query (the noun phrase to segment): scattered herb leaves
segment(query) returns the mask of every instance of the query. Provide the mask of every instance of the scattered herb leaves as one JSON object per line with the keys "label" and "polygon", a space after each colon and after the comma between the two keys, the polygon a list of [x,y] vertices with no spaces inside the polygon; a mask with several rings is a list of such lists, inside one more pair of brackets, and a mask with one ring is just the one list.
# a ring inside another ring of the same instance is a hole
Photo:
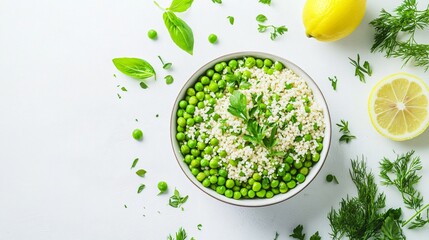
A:
{"label": "scattered herb leaves", "polygon": [[228,19],[230,24],[233,25],[234,25],[235,19],[233,16],[228,16],[227,19]]}
{"label": "scattered herb leaves", "polygon": [[164,79],[165,79],[167,85],[169,85],[173,83],[174,82],[174,78],[170,75],[166,75]]}
{"label": "scattered herb leaves", "polygon": [[360,56],[361,55],[357,54],[357,60],[352,60],[354,59],[349,58],[350,62],[355,68],[355,76],[358,76],[360,81],[364,83],[366,83],[365,76],[365,74],[369,76],[373,75],[372,74],[372,69],[368,61],[365,61],[362,67],[360,64]]}
{"label": "scattered herb leaves", "polygon": [[174,193],[170,198],[169,201],[169,205],[172,207],[177,208],[181,207],[187,200],[188,199],[188,195],[187,195],[184,197],[180,196],[180,194],[178,190],[176,189],[175,188]]}
{"label": "scattered herb leaves", "polygon": [[171,68],[172,64],[173,63],[164,63],[163,59],[159,56],[158,57],[160,60],[163,66],[164,67],[162,68],[167,70]]}
{"label": "scattered herb leaves", "polygon": [[201,230],[202,228],[202,224],[198,224],[197,227],[198,230]]}
{"label": "scattered herb leaves", "polygon": [[138,158],[134,159],[134,160],[132,164],[131,169],[133,169],[137,164],[139,160],[139,158]]}
{"label": "scattered herb leaves", "polygon": [[140,169],[136,171],[136,174],[141,177],[144,177],[147,171],[143,169]]}
{"label": "scattered herb leaves", "polygon": [[144,190],[145,186],[145,184],[141,184],[138,189],[137,192],[138,194],[142,192]]}
{"label": "scattered herb leaves", "polygon": [[264,15],[262,14],[258,14],[260,15],[257,15],[256,19],[257,21],[262,23],[266,21],[267,19],[268,18]]}
{"label": "scattered herb leaves", "polygon": [[355,136],[350,134],[349,125],[348,126],[348,121],[342,120],[341,121],[340,125],[339,123],[335,124],[340,128],[339,131],[339,132],[343,134],[338,141],[348,143],[352,140],[357,138]]}
{"label": "scattered herb leaves", "polygon": [[424,29],[429,26],[429,6],[422,10],[418,10],[417,6],[418,4],[416,0],[404,0],[401,5],[396,8],[393,14],[382,9],[379,17],[371,21],[370,23],[375,29],[374,45],[371,48],[371,52],[384,52],[387,58],[393,57],[402,59],[404,65],[411,61],[416,66],[424,68],[426,72],[429,68],[429,45],[427,44],[418,43],[414,37],[416,32]]}
{"label": "scattered herb leaves", "polygon": [[190,8],[193,2],[193,0],[173,0],[169,8],[165,9],[168,10],[169,10],[173,12],[184,12]]}
{"label": "scattered herb leaves", "polygon": [[330,183],[333,182],[337,184],[339,184],[339,182],[336,177],[335,175],[329,174],[326,176],[326,181]]}
{"label": "scattered herb leaves", "polygon": [[289,236],[296,239],[300,240],[304,240],[305,238],[305,234],[303,232],[303,226],[301,225],[299,225],[293,229],[293,233],[290,235]]}
{"label": "scattered herb leaves", "polygon": [[156,75],[155,71],[151,65],[151,64],[146,61],[142,59],[136,58],[114,58],[112,61],[116,68],[121,72],[126,75],[139,80],[143,80],[148,78],[153,77],[156,79]]}
{"label": "scattered herb leaves", "polygon": [[275,40],[278,36],[282,35],[286,32],[288,31],[288,27],[287,29],[284,25],[282,26],[277,27],[273,25],[266,25],[258,24],[258,31],[262,33],[267,31],[268,29],[272,29],[270,36],[271,40]]}
{"label": "scattered herb leaves", "polygon": [[332,77],[333,78],[329,77],[328,78],[331,83],[331,85],[334,91],[335,90],[336,92],[337,86],[337,82],[338,80],[336,76]]}

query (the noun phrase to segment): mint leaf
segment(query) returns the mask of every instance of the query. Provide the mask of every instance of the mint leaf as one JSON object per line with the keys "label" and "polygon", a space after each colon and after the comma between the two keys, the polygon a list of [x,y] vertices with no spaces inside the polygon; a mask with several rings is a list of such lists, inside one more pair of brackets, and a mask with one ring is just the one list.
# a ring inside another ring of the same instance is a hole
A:
{"label": "mint leaf", "polygon": [[193,2],[193,0],[173,0],[173,1],[170,6],[170,7],[166,9],[175,12],[183,12],[190,8]]}
{"label": "mint leaf", "polygon": [[115,66],[118,70],[124,74],[133,78],[141,80],[149,78],[153,76],[156,80],[156,74],[154,68],[146,61],[142,59],[136,58],[130,58],[124,57],[126,58],[114,58],[112,61]]}
{"label": "mint leaf", "polygon": [[163,18],[165,25],[169,32],[171,38],[175,44],[183,50],[187,52],[191,55],[193,55],[194,39],[193,33],[191,28],[181,19],[174,14],[174,13],[170,11],[166,11],[163,15]]}

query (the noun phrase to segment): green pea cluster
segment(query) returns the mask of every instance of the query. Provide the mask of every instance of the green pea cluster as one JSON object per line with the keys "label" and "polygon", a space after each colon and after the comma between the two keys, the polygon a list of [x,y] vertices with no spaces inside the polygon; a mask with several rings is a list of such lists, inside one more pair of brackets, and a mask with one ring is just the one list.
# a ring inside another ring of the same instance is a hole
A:
{"label": "green pea cluster", "polygon": [[[200,136],[203,141],[199,141],[189,138],[186,133],[187,128],[203,122],[203,118],[195,114],[196,108],[200,109],[207,108],[206,104],[213,108],[218,99],[223,97],[227,92],[231,92],[240,86],[230,86],[228,83],[228,75],[233,74],[250,75],[246,78],[252,77],[249,71],[240,72],[235,70],[243,66],[249,68],[257,67],[263,69],[266,74],[272,74],[276,71],[281,71],[284,67],[282,63],[273,61],[269,59],[262,59],[250,57],[240,59],[233,59],[226,62],[221,62],[216,64],[205,72],[192,87],[187,89],[185,98],[178,102],[177,121],[177,131],[176,138],[179,144],[181,153],[184,157],[184,161],[188,166],[193,176],[205,187],[210,188],[220,194],[229,198],[240,199],[271,198],[277,194],[285,193],[294,188],[299,184],[304,182],[312,166],[320,160],[320,153],[323,148],[323,138],[316,139],[318,145],[316,154],[309,153],[304,157],[298,161],[291,156],[285,157],[284,161],[276,167],[276,172],[270,176],[266,170],[261,174],[255,173],[247,181],[243,182],[229,178],[227,168],[228,164],[232,165],[236,164],[233,160],[220,162],[227,157],[227,153],[224,149],[219,151],[219,140],[215,138],[209,139],[207,134],[195,131],[195,139]],[[212,118],[217,121],[220,116],[216,114],[212,114]],[[311,135],[307,135],[303,138],[308,141],[312,139]],[[210,160],[203,158],[207,154],[213,156]],[[216,97],[212,97],[209,93],[214,93]],[[257,166],[252,167],[256,170]]]}

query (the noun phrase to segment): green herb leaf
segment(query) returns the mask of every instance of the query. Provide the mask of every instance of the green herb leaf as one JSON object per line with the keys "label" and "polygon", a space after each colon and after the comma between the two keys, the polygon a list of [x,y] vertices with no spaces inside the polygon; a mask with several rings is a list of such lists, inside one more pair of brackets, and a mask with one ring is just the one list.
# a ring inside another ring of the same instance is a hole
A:
{"label": "green herb leaf", "polygon": [[299,225],[293,229],[293,233],[290,235],[289,236],[296,239],[301,240],[305,240],[305,234],[303,234],[303,226],[301,225]]}
{"label": "green herb leaf", "polygon": [[259,0],[260,3],[270,5],[271,4],[271,0]]}
{"label": "green herb leaf", "polygon": [[268,18],[264,15],[262,14],[258,14],[260,15],[257,15],[256,19],[257,21],[262,23],[266,21],[267,19]]}
{"label": "green herb leaf", "polygon": [[339,183],[335,175],[329,174],[326,176],[326,181],[330,183],[333,182],[337,184],[339,184]]}
{"label": "green herb leaf", "polygon": [[237,117],[241,118],[246,121],[247,121],[247,100],[245,95],[240,92],[236,90],[236,91],[233,92],[229,99],[230,103],[230,104],[228,108],[228,112]]}
{"label": "green herb leaf", "polygon": [[151,77],[155,77],[156,80],[156,75],[155,71],[151,65],[146,61],[142,59],[134,58],[114,58],[112,61],[115,66],[119,71],[128,76],[132,77],[136,79],[143,80]]}
{"label": "green herb leaf", "polygon": [[270,38],[271,40],[275,40],[278,36],[282,35],[286,32],[288,31],[288,27],[287,29],[284,25],[282,26],[277,27],[273,25],[266,25],[258,24],[258,31],[262,33],[267,31],[269,28],[273,30],[270,33]]}
{"label": "green herb leaf", "polygon": [[197,227],[198,230],[201,230],[202,228],[202,224],[198,224]]}
{"label": "green herb leaf", "polygon": [[277,231],[275,234],[275,236],[273,240],[278,240],[279,235]]}
{"label": "green herb leaf", "polygon": [[319,233],[317,230],[317,232],[313,234],[310,238],[310,240],[321,240],[321,236],[320,238]]}
{"label": "green herb leaf", "polygon": [[235,20],[233,16],[229,16],[227,17],[228,19],[230,24],[233,25],[234,25],[234,22]]}
{"label": "green herb leaf", "polygon": [[212,0],[213,3],[222,4],[222,0]]}
{"label": "green herb leaf", "polygon": [[140,87],[144,89],[147,89],[148,87],[148,85],[146,83],[142,82],[140,82]]}
{"label": "green herb leaf", "polygon": [[174,13],[170,11],[166,11],[163,15],[164,22],[169,32],[171,38],[178,47],[192,55],[193,54],[194,40],[192,29],[181,19],[174,14]]}
{"label": "green herb leaf", "polygon": [[141,193],[144,189],[145,188],[145,184],[141,184],[138,189],[137,192],[137,193]]}
{"label": "green herb leaf", "polygon": [[169,205],[175,208],[179,208],[180,207],[187,201],[188,197],[189,196],[182,197],[177,189],[175,189],[174,194],[170,197],[169,201]]}
{"label": "green herb leaf", "polygon": [[342,119],[340,124],[337,123],[336,125],[340,128],[339,131],[340,132],[344,133],[343,134],[338,141],[348,143],[352,140],[357,138],[356,137],[350,134],[349,126],[348,125],[348,121],[343,120]]}
{"label": "green herb leaf", "polygon": [[175,239],[171,236],[171,233],[167,238],[167,240],[185,240],[187,237],[186,231],[182,228],[181,227],[177,233],[176,232]]}
{"label": "green herb leaf", "polygon": [[138,169],[140,170],[136,171],[136,174],[141,177],[144,177],[146,173],[146,170],[142,169]]}
{"label": "green herb leaf", "polygon": [[167,70],[171,68],[172,64],[173,63],[164,63],[163,59],[159,56],[158,57],[160,60],[163,66],[164,67],[162,68]]}
{"label": "green herb leaf", "polygon": [[139,160],[139,158],[138,158],[134,159],[134,160],[132,164],[131,169],[133,169],[137,164]]}
{"label": "green herb leaf", "polygon": [[183,12],[190,8],[193,2],[193,0],[173,0],[169,8],[166,9],[169,10],[173,12]]}
{"label": "green herb leaf", "polygon": [[331,85],[334,91],[335,90],[336,92],[337,86],[337,82],[338,80],[336,76],[332,77],[333,78],[329,77],[328,78],[331,83]]}
{"label": "green herb leaf", "polygon": [[363,67],[360,64],[360,56],[361,55],[357,54],[357,60],[352,60],[354,59],[349,58],[350,62],[355,68],[355,76],[358,76],[361,82],[365,83],[366,82],[365,78],[365,74],[369,76],[373,75],[372,74],[372,69],[367,61],[364,62]]}
{"label": "green herb leaf", "polygon": [[174,82],[174,78],[170,75],[169,75],[165,76],[165,78],[166,84],[170,85],[171,84]]}

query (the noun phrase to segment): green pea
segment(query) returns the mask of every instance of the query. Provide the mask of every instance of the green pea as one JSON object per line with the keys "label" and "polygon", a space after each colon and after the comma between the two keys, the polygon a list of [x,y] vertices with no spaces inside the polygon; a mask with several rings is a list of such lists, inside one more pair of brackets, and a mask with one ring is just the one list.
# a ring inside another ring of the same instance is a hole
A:
{"label": "green pea", "polygon": [[202,83],[201,82],[197,82],[194,87],[196,91],[200,92],[201,91],[202,91],[204,87]]}
{"label": "green pea", "polygon": [[286,183],[282,181],[281,183],[280,181],[279,188],[280,190],[285,189],[287,189],[287,187]]}
{"label": "green pea", "polygon": [[200,116],[196,116],[194,119],[194,120],[196,123],[200,123],[203,122],[203,118]]}
{"label": "green pea", "polygon": [[265,59],[264,62],[264,66],[268,67],[269,69],[272,65],[272,61],[269,59]]}
{"label": "green pea", "polygon": [[191,168],[191,172],[193,176],[197,176],[198,175],[200,171],[196,168]]}
{"label": "green pea", "polygon": [[215,73],[213,69],[208,69],[206,72],[207,77],[212,77],[214,73]]}
{"label": "green pea", "polygon": [[250,186],[254,186],[253,185],[255,182],[256,181],[252,178],[251,177],[248,181],[248,183]]}
{"label": "green pea", "polygon": [[300,183],[301,183],[305,181],[306,177],[305,178],[304,174],[299,173],[298,175],[297,173],[296,180]]}
{"label": "green pea", "polygon": [[210,140],[210,144],[213,146],[217,146],[219,144],[219,140],[217,138],[213,138]]}
{"label": "green pea", "polygon": [[267,190],[263,189],[257,192],[256,193],[257,197],[261,198],[265,197],[266,193],[266,191]]}
{"label": "green pea", "polygon": [[294,180],[290,180],[292,181],[287,182],[287,187],[290,189],[292,189],[296,187],[296,182]]}
{"label": "green pea", "polygon": [[212,98],[211,97],[208,101],[211,106],[212,104],[212,106],[216,104],[217,100],[216,102],[216,99]]}
{"label": "green pea", "polygon": [[193,139],[189,140],[187,144],[189,148],[190,147],[192,149],[196,147],[197,143],[197,141],[195,140],[191,140]]}
{"label": "green pea", "polygon": [[243,77],[247,79],[250,79],[252,76],[251,72],[249,70],[245,70],[243,73]]}
{"label": "green pea", "polygon": [[234,60],[230,60],[228,63],[228,66],[232,68],[232,69],[236,69],[238,65],[237,61],[233,59]]}
{"label": "green pea", "polygon": [[179,109],[177,112],[177,116],[180,117],[182,117],[184,113],[184,110],[183,109]]}
{"label": "green pea", "polygon": [[177,131],[180,132],[184,132],[185,128],[181,126],[177,126]]}
{"label": "green pea", "polygon": [[187,95],[190,96],[194,96],[196,92],[195,91],[193,88],[188,88],[187,91]]}
{"label": "green pea", "polygon": [[224,177],[220,176],[219,178],[218,176],[217,183],[220,187],[221,186],[225,185],[226,181],[226,179]]}
{"label": "green pea", "polygon": [[202,162],[197,159],[195,159],[191,161],[191,167],[198,168],[196,167],[200,167],[200,162]]}
{"label": "green pea", "polygon": [[209,179],[212,184],[216,184],[218,180],[216,176],[211,176]]}
{"label": "green pea", "polygon": [[226,187],[229,188],[233,188],[235,184],[233,180],[229,179],[227,180],[226,181]]}
{"label": "green pea", "polygon": [[217,63],[219,64],[216,64],[214,68],[216,72],[217,72],[221,73],[224,68],[224,67],[221,63]]}
{"label": "green pea", "polygon": [[217,81],[221,80],[221,75],[219,73],[215,73],[212,78],[212,80]]}
{"label": "green pea", "polygon": [[188,154],[189,155],[186,155],[184,159],[185,163],[187,163],[189,165],[194,158],[193,156]]}
{"label": "green pea", "polygon": [[204,92],[199,91],[198,93],[197,91],[196,97],[199,101],[204,100],[204,96],[205,96]]}
{"label": "green pea", "polygon": [[264,177],[262,180],[262,188],[265,189],[269,189],[270,187],[270,182],[268,178]]}
{"label": "green pea", "polygon": [[223,177],[227,177],[228,174],[226,170],[222,168],[222,169],[219,170],[219,175]]}
{"label": "green pea", "polygon": [[188,126],[192,126],[196,123],[195,122],[193,118],[189,118],[189,120],[188,118],[186,123]]}
{"label": "green pea", "polygon": [[264,64],[263,60],[259,59],[256,59],[256,65],[258,68],[262,68],[264,65]]}
{"label": "green pea", "polygon": [[229,189],[226,190],[224,195],[229,198],[232,198],[233,196],[233,191]]}
{"label": "green pea", "polygon": [[161,194],[167,191],[168,187],[167,183],[164,181],[160,181],[157,186],[160,191],[159,195],[160,194]]}
{"label": "green pea", "polygon": [[211,154],[213,153],[213,148],[211,146],[207,146],[204,150],[205,153],[210,155]]}
{"label": "green pea", "polygon": [[293,164],[296,169],[299,169],[303,167],[303,163],[300,161],[296,162],[293,163],[295,164]]}
{"label": "green pea", "polygon": [[289,164],[285,164],[284,167],[285,172],[291,171],[290,170],[290,165]]}
{"label": "green pea", "polygon": [[206,174],[204,172],[200,172],[196,177],[199,182],[201,182],[206,178]]}
{"label": "green pea", "polygon": [[233,195],[233,198],[237,200],[241,198],[242,196],[240,192],[239,191],[235,191]]}
{"label": "green pea", "polygon": [[254,67],[256,63],[255,59],[252,57],[248,57],[247,59],[246,57],[245,63],[245,67],[250,68]]}
{"label": "green pea", "polygon": [[213,34],[210,34],[208,37],[208,41],[213,44],[216,43],[218,38],[217,35]]}
{"label": "green pea", "polygon": [[275,194],[271,191],[267,191],[265,197],[268,198],[272,198],[274,195]]}
{"label": "green pea", "polygon": [[248,189],[246,188],[242,188],[241,187],[240,192],[243,197],[247,196],[248,192]]}
{"label": "green pea", "polygon": [[214,169],[219,167],[218,160],[215,158],[214,158],[210,160],[209,164],[210,168]]}
{"label": "green pea", "polygon": [[261,183],[257,182],[254,182],[253,187],[252,185],[252,190],[256,192],[258,192],[262,187]]}
{"label": "green pea", "polygon": [[274,69],[271,68],[267,70],[267,74],[271,75],[274,74]]}
{"label": "green pea", "polygon": [[219,79],[218,84],[219,89],[224,89],[226,86],[226,81],[224,80],[220,80]]}
{"label": "green pea", "polygon": [[279,184],[279,181],[277,180],[272,180],[271,185],[272,188],[276,188]]}
{"label": "green pea", "polygon": [[292,112],[290,111],[294,110],[294,106],[293,105],[289,103],[288,105],[287,103],[286,110],[288,112]]}
{"label": "green pea", "polygon": [[143,138],[143,132],[139,129],[135,129],[132,133],[132,135],[134,139],[139,141],[140,140]]}
{"label": "green pea", "polygon": [[185,138],[185,134],[183,133],[177,133],[176,135],[176,139],[179,141],[183,141]]}
{"label": "green pea", "polygon": [[219,88],[217,83],[212,81],[209,86],[209,90],[212,92],[216,92],[220,89]]}
{"label": "green pea", "polygon": [[179,107],[183,109],[185,109],[188,103],[186,102],[188,101],[182,100],[179,102]]}
{"label": "green pea", "polygon": [[[188,101],[190,105],[196,105],[198,102],[198,98],[196,96],[192,96],[188,99],[190,100]],[[187,108],[189,106],[188,104]]]}
{"label": "green pea", "polygon": [[305,111],[306,113],[310,113],[311,111],[310,107],[306,106],[305,107]]}
{"label": "green pea", "polygon": [[223,195],[224,194],[226,190],[225,186],[220,186],[216,187],[216,192],[219,194]]}
{"label": "green pea", "polygon": [[260,181],[261,179],[261,175],[258,173],[254,173],[252,176],[252,178],[256,181]]}
{"label": "green pea", "polygon": [[319,154],[323,149],[323,144],[319,142],[317,147],[316,150]]}
{"label": "green pea", "polygon": [[[205,76],[204,75],[201,79],[201,83],[204,85],[208,85],[210,82],[210,81],[209,77]],[[214,75],[214,72],[213,73]]]}
{"label": "green pea", "polygon": [[204,142],[198,142],[197,144],[197,148],[200,150],[204,150],[204,149],[206,146]]}
{"label": "green pea", "polygon": [[319,143],[322,143],[323,141],[323,137],[319,137],[315,140]]}
{"label": "green pea", "polygon": [[304,167],[300,169],[299,172],[300,173],[304,175],[305,176],[307,176],[309,172],[309,169],[306,167]]}
{"label": "green pea", "polygon": [[195,106],[193,105],[188,105],[186,108],[186,112],[190,114],[193,114],[195,111]]}
{"label": "green pea", "polygon": [[280,192],[278,188],[274,188],[271,190],[274,194],[275,195],[280,193]]}
{"label": "green pea", "polygon": [[263,170],[263,171],[262,175],[265,176],[269,175],[268,174],[268,170]]}
{"label": "green pea", "polygon": [[280,177],[286,176],[285,175],[286,173],[285,168],[281,167],[283,168],[279,168],[277,171],[277,175]]}
{"label": "green pea", "polygon": [[288,182],[292,179],[292,177],[291,173],[285,173],[287,174],[283,177],[283,181]]}
{"label": "green pea", "polygon": [[304,163],[304,167],[308,168],[312,167],[313,163],[310,161],[305,161]]}
{"label": "green pea", "polygon": [[213,175],[217,176],[218,174],[218,173],[217,169],[211,169],[210,168],[209,173],[212,177]]}
{"label": "green pea", "polygon": [[291,169],[290,172],[290,174],[295,175],[296,175],[297,171],[297,169]]}
{"label": "green pea", "polygon": [[204,179],[202,183],[204,187],[209,187],[211,184],[210,180],[207,178],[205,179]]}
{"label": "green pea", "polygon": [[247,193],[247,196],[251,199],[253,199],[255,196],[256,195],[254,191],[253,190],[249,190]]}
{"label": "green pea", "polygon": [[156,30],[152,29],[150,29],[147,34],[150,39],[155,40],[157,38],[157,34]]}
{"label": "green pea", "polygon": [[312,158],[313,163],[314,162],[318,162],[320,159],[320,154],[319,153],[315,153]]}
{"label": "green pea", "polygon": [[225,150],[221,150],[219,153],[219,156],[223,158],[225,158],[227,156],[227,152]]}
{"label": "green pea", "polygon": [[201,167],[207,167],[209,164],[209,160],[205,159],[202,159],[200,163]]}
{"label": "green pea", "polygon": [[277,71],[281,71],[283,68],[283,64],[279,62],[276,62],[274,66]]}

